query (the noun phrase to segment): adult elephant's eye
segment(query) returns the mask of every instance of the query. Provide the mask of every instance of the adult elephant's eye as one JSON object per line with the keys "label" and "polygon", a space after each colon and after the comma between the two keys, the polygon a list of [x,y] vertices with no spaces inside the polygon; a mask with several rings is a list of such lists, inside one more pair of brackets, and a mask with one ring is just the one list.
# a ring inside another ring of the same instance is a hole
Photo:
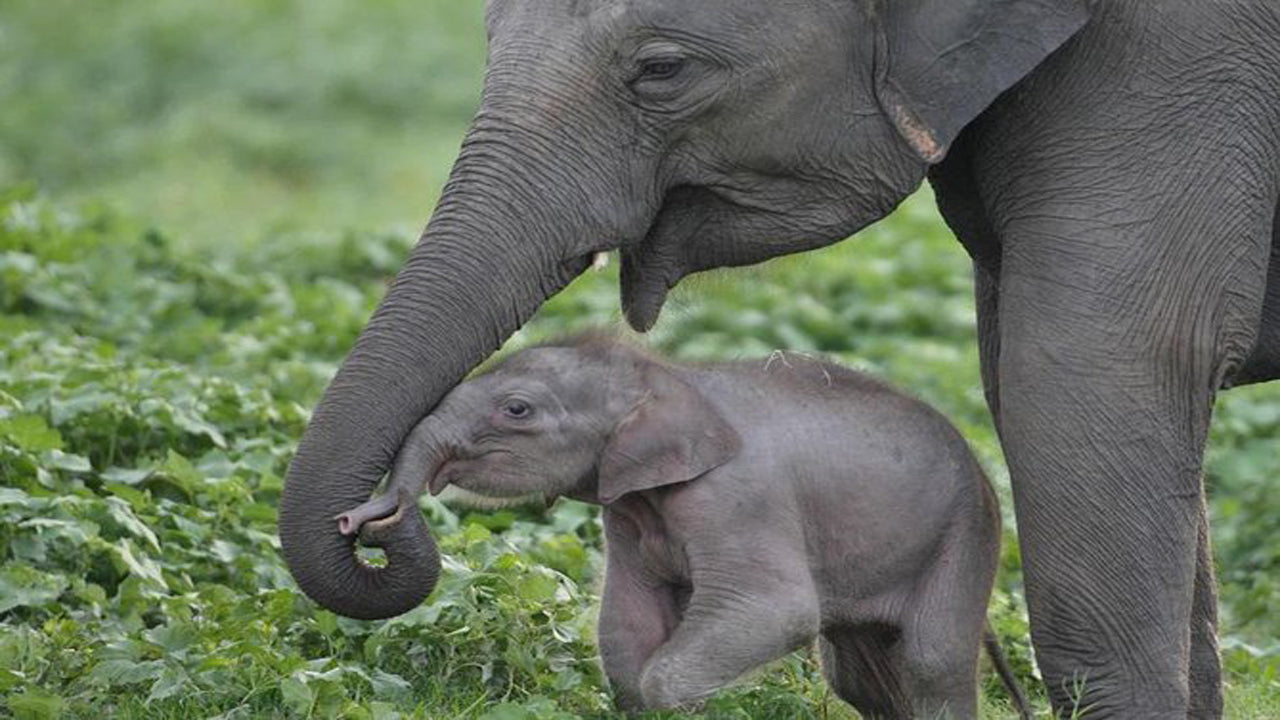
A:
{"label": "adult elephant's eye", "polygon": [[643,62],[637,82],[652,81],[659,81],[672,79],[681,73],[687,63],[683,58],[675,57],[660,57]]}
{"label": "adult elephant's eye", "polygon": [[515,419],[524,419],[532,415],[533,409],[530,404],[522,400],[510,400],[503,404],[502,412],[508,417]]}

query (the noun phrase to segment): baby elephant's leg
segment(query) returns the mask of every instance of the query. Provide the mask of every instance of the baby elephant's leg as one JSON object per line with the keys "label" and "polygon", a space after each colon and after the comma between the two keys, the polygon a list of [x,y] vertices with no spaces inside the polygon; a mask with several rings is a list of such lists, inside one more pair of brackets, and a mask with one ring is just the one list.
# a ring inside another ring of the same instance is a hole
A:
{"label": "baby elephant's leg", "polygon": [[906,720],[913,717],[912,703],[903,690],[899,656],[899,634],[896,628],[880,625],[863,625],[827,629],[823,631],[819,644],[823,674],[834,692],[860,712],[867,720]]}
{"label": "baby elephant's leg", "polygon": [[776,589],[764,594],[754,592],[745,595],[737,592],[698,587],[696,580],[694,592],[681,622],[670,640],[657,651],[645,666],[640,689],[648,709],[673,709],[691,707],[745,673],[801,647],[816,635],[819,619],[816,595],[804,585]]}
{"label": "baby elephant's leg", "polygon": [[607,583],[602,602],[598,631],[598,641],[603,668],[611,686],[617,707],[624,711],[639,711],[644,709],[641,691],[641,678],[646,662],[670,635],[677,622],[676,591],[668,586],[623,582],[614,577]]}
{"label": "baby elephant's leg", "polygon": [[903,689],[912,702],[917,717],[970,720],[977,717],[977,666],[998,548],[994,527],[984,528],[947,546],[932,572],[921,585],[911,607],[904,613],[898,651]]}
{"label": "baby elephant's leg", "polygon": [[603,668],[608,679],[618,708],[624,711],[641,711],[643,707],[640,685],[641,674],[646,663],[653,654],[671,635],[679,621],[678,590],[646,573],[636,551],[639,539],[634,527],[623,521],[606,516],[607,565],[606,578],[599,619],[598,642]]}

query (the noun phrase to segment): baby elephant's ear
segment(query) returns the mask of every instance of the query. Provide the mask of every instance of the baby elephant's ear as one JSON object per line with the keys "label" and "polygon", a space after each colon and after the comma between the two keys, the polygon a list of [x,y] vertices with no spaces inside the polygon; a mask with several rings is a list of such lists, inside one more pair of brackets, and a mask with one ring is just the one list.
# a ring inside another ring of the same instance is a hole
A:
{"label": "baby elephant's ear", "polygon": [[608,504],[629,493],[690,481],[730,461],[739,451],[741,442],[737,433],[696,389],[667,370],[656,365],[648,365],[641,370],[648,394],[616,429],[603,454],[599,469],[598,497],[601,503]]}

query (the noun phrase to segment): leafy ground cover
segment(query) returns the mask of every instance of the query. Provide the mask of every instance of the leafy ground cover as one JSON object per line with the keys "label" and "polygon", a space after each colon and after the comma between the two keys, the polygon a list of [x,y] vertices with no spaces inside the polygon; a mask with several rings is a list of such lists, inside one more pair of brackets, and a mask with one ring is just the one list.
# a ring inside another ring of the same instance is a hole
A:
{"label": "leafy ground cover", "polygon": [[[311,247],[264,245],[228,261],[177,250],[166,237],[100,211],[80,215],[14,188],[0,206],[0,692],[14,717],[144,717],[563,718],[612,716],[591,641],[601,553],[597,512],[567,501],[548,512],[521,510],[477,515],[423,500],[446,556],[445,580],[427,604],[385,624],[355,622],[322,611],[297,593],[279,557],[273,522],[282,476],[311,407],[408,248],[398,235],[354,235]],[[978,388],[971,310],[964,264],[920,197],[883,226],[848,244],[753,271],[696,282],[682,293],[649,341],[679,358],[762,356],[779,347],[830,355],[889,378],[942,408],[966,432],[1003,492],[1008,487]],[[1279,706],[1274,574],[1280,551],[1269,527],[1264,481],[1276,470],[1272,439],[1280,410],[1274,390],[1232,394],[1220,410],[1211,462],[1235,717],[1272,717]],[[813,655],[801,652],[707,706],[707,718],[841,718],[854,716],[822,686]],[[617,326],[616,277],[607,273],[585,277],[547,307],[510,347],[601,324]],[[1008,540],[992,616],[1027,686],[1036,688],[1022,611],[1016,546]],[[988,715],[1005,717],[1003,690],[984,677]]]}

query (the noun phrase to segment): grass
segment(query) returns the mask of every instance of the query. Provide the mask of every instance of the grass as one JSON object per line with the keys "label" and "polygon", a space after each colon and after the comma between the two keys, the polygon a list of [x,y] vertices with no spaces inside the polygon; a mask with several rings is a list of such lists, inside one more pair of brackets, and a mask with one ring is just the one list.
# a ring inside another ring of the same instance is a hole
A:
{"label": "grass", "polygon": [[[594,657],[593,616],[599,582],[600,527],[594,509],[567,501],[546,512],[474,513],[423,502],[447,558],[445,580],[426,605],[393,622],[360,624],[324,612],[298,594],[279,557],[274,524],[281,479],[314,402],[398,267],[445,177],[480,87],[483,57],[480,3],[394,0],[370,5],[235,0],[204,8],[176,0],[124,0],[100,7],[62,0],[9,0],[0,18],[0,372],[0,713],[20,717],[613,718]],[[1005,469],[980,391],[968,264],[924,193],[879,226],[846,243],[758,268],[696,277],[684,283],[647,342],[678,358],[758,357],[779,348],[826,354],[892,381],[945,411],[969,438],[1005,500],[1006,540],[991,616],[1019,675],[1044,707],[1029,648]],[[1263,386],[1227,392],[1220,401],[1206,464],[1220,573],[1230,718],[1280,718],[1277,495],[1280,387]],[[854,715],[823,686],[810,653],[799,653],[710,702],[703,718],[850,718]],[[507,350],[593,326],[620,326],[615,270],[579,279],[512,340]],[[984,717],[1011,717],[997,681],[984,674]]]}

